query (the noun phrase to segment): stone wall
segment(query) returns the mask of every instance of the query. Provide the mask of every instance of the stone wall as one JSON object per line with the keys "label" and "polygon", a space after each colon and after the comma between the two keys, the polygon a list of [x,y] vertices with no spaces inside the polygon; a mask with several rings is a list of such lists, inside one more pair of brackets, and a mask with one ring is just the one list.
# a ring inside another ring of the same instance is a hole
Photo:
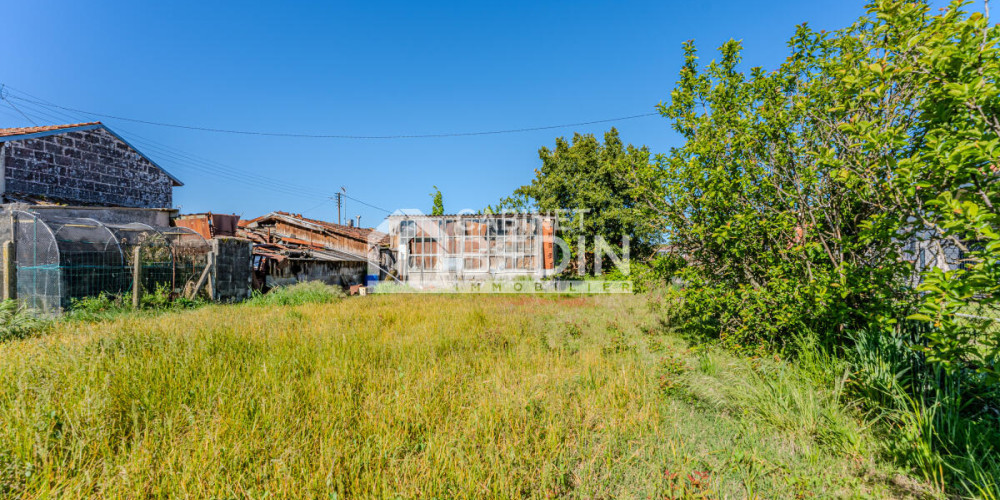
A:
{"label": "stone wall", "polygon": [[28,204],[0,204],[0,213],[10,210],[17,210],[35,213],[45,218],[57,217],[72,218],[91,218],[106,224],[113,224],[123,225],[133,223],[141,223],[156,227],[171,227],[171,216],[177,212],[173,209],[89,206],[32,205]]}
{"label": "stone wall", "polygon": [[252,245],[250,241],[237,238],[216,237],[210,240],[214,259],[211,274],[213,289],[213,300],[221,302],[237,302],[246,299],[250,293],[252,267]]}
{"label": "stone wall", "polygon": [[54,135],[3,142],[4,193],[44,197],[71,204],[95,204],[142,208],[170,208],[172,204],[172,180],[167,174],[125,143],[103,128],[68,132]]}

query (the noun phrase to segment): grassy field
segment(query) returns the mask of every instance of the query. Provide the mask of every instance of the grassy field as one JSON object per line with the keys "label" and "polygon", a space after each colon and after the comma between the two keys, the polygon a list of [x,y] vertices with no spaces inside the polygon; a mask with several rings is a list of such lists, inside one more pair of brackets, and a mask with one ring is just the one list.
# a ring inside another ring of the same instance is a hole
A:
{"label": "grassy field", "polygon": [[0,493],[21,497],[391,497],[456,498],[511,497],[662,498],[897,497],[918,494],[920,488],[872,455],[874,437],[836,401],[835,384],[819,384],[780,361],[739,359],[708,349],[693,349],[664,323],[668,308],[662,299],[636,296],[572,298],[545,297],[388,295],[346,299],[327,304],[214,306],[153,316],[125,316],[102,322],[62,321],[46,336],[0,344]]}

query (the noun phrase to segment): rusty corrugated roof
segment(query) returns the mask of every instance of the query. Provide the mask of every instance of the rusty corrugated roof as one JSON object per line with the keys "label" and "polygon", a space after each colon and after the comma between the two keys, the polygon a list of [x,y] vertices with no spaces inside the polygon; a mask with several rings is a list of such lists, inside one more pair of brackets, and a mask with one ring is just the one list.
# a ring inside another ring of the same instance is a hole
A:
{"label": "rusty corrugated roof", "polygon": [[[336,249],[317,241],[310,241],[284,234],[271,233],[271,229],[258,224],[272,220],[300,226],[319,235],[332,234],[348,238],[368,244],[367,237],[373,233],[373,229],[352,227],[304,217],[300,214],[276,211],[250,220],[241,220],[239,226],[239,234],[255,243],[253,254],[272,259],[299,258],[328,261],[345,261],[366,262],[367,258],[363,255]],[[376,231],[374,235],[382,235]]]}
{"label": "rusty corrugated roof", "polygon": [[360,241],[367,242],[368,236],[372,233],[373,229],[369,228],[362,228],[344,225],[315,219],[306,218],[300,214],[296,214],[280,211],[275,211],[248,221],[240,227],[244,227],[271,219],[275,219],[279,218],[292,223],[299,221],[303,223],[314,225],[331,232]]}

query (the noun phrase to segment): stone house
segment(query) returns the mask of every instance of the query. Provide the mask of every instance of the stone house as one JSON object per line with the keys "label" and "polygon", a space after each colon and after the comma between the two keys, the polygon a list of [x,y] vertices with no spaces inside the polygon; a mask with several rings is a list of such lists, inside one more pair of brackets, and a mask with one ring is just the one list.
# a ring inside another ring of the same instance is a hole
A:
{"label": "stone house", "polygon": [[240,300],[249,294],[250,242],[241,239],[227,242],[208,241],[194,230],[175,225],[172,190],[183,183],[100,122],[0,129],[0,243],[3,247],[2,295],[42,314],[55,314],[73,305],[75,300],[100,294],[121,294],[167,290],[173,296],[193,296],[202,291],[215,300]]}
{"label": "stone house", "polygon": [[0,129],[0,195],[5,203],[52,204],[141,208],[172,208],[172,187],[183,185],[180,181],[100,122],[76,124]]}

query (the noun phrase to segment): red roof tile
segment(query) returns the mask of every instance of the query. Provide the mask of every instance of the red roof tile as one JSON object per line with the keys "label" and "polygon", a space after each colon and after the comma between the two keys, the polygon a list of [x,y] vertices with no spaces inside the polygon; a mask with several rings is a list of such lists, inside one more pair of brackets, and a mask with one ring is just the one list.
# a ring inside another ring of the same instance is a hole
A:
{"label": "red roof tile", "polygon": [[94,125],[102,125],[102,122],[89,122],[85,123],[56,125],[32,127],[4,128],[0,129],[0,137],[14,136],[32,134],[57,130]]}

